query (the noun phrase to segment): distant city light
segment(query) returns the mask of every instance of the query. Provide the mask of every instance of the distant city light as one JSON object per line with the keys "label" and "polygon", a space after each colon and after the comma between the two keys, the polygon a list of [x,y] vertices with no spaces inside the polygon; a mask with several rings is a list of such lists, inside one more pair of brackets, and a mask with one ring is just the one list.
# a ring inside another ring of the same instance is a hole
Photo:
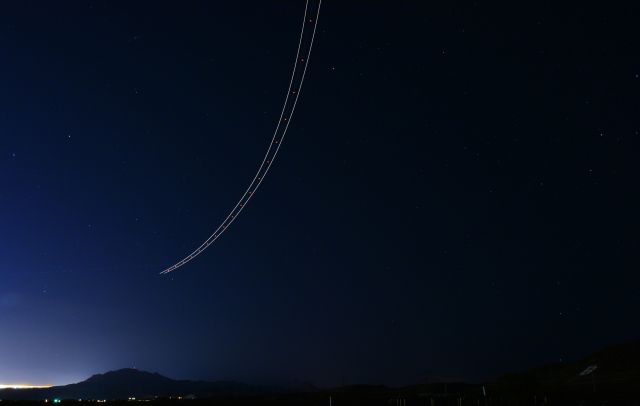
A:
{"label": "distant city light", "polygon": [[49,388],[52,386],[50,385],[41,385],[19,384],[0,384],[0,389],[44,389]]}

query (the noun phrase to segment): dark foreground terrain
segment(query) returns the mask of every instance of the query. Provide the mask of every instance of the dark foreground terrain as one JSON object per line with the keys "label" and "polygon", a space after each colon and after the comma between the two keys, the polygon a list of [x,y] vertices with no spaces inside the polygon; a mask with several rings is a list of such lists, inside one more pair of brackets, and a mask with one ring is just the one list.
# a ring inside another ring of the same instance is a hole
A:
{"label": "dark foreground terrain", "polygon": [[[372,393],[358,394],[344,394],[331,397],[331,404],[328,394],[308,394],[230,398],[188,399],[115,400],[97,401],[61,400],[60,404],[85,406],[102,404],[131,406],[135,404],[183,406],[202,406],[206,405],[229,406],[327,406],[331,405],[336,406],[424,406],[534,406],[557,405],[580,406],[619,405],[640,405],[640,395],[634,398],[597,396],[581,398],[567,397],[545,397],[541,398],[533,397],[524,398],[520,397],[490,397],[460,396],[453,394],[446,396],[442,395],[410,397],[390,397],[385,395]],[[51,400],[46,403],[42,401],[1,401],[3,406],[21,406],[53,404]]]}
{"label": "dark foreground terrain", "polygon": [[[184,398],[139,398],[127,400],[94,400],[58,399],[61,404],[86,405],[95,405],[105,403],[113,405],[126,405],[142,404],[188,406],[212,405],[225,406],[530,406],[563,405],[573,406],[606,405],[640,405],[640,392],[637,387],[613,388],[596,388],[595,393],[591,385],[569,388],[551,388],[547,387],[529,388],[507,384],[483,385],[477,385],[457,383],[420,385],[401,388],[389,388],[381,386],[355,386],[326,390],[318,390],[300,393],[281,393],[250,395],[217,396],[205,398]],[[19,406],[54,404],[54,399],[36,400],[5,400],[1,402],[2,406],[14,405]]]}

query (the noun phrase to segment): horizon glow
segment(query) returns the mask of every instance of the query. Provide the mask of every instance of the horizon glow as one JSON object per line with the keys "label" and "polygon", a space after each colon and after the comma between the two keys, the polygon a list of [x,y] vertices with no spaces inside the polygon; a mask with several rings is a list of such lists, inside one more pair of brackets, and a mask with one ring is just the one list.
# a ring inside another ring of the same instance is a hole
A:
{"label": "horizon glow", "polygon": [[0,389],[43,389],[50,388],[53,386],[51,385],[42,385],[20,384],[0,384]]}

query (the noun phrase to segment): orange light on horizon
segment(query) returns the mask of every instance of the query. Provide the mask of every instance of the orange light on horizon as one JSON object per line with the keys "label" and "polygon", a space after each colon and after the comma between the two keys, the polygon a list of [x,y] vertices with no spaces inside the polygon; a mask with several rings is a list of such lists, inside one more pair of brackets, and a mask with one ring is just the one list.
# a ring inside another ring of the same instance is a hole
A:
{"label": "orange light on horizon", "polygon": [[52,385],[40,385],[20,384],[0,384],[0,389],[44,389],[52,387]]}

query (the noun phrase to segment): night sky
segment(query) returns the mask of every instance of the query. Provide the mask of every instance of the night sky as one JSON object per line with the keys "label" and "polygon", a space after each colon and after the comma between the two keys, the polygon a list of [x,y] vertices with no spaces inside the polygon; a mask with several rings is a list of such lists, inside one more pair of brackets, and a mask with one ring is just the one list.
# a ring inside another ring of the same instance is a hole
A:
{"label": "night sky", "polygon": [[157,275],[206,239],[236,202],[255,173],[277,121],[291,71],[304,5],[303,1],[203,2],[86,2],[8,1],[0,4],[0,383],[65,384],[108,370],[127,367],[160,372],[170,377],[286,384],[416,383],[428,380],[483,380],[547,363],[572,361],[599,348],[639,337],[640,227],[640,7],[629,2],[558,6],[557,2],[418,2],[325,1],[303,93],[278,159],[255,197],[228,231],[200,257],[169,275]]}

